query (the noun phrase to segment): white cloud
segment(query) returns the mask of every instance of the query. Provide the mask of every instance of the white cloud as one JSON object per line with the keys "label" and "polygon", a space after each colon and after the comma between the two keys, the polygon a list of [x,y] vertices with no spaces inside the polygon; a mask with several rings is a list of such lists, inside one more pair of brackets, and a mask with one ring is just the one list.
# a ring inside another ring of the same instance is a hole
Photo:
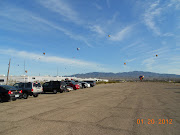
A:
{"label": "white cloud", "polygon": [[56,25],[44,19],[33,16],[32,18],[33,18],[37,21],[41,22],[48,25],[49,27],[50,25],[50,27],[62,32],[71,38],[76,40],[80,40],[84,42],[89,46],[92,47],[92,46],[87,40],[87,39],[79,35],[71,33],[71,32],[64,28]]}
{"label": "white cloud", "polygon": [[166,33],[164,34],[163,35],[163,36],[170,37],[176,36],[174,34],[170,33]]}
{"label": "white cloud", "polygon": [[140,41],[137,41],[133,43],[125,46],[120,50],[122,51],[132,48],[138,45],[139,43],[140,45]]}
{"label": "white cloud", "polygon": [[111,23],[116,22],[116,18],[118,17],[119,13],[117,11],[112,17],[112,19],[107,21],[108,24],[113,24]]}
{"label": "white cloud", "polygon": [[[149,29],[153,31],[153,33],[159,36],[170,37],[172,37],[176,35],[171,32],[165,32],[163,33],[164,30],[161,28],[161,24],[158,22],[160,22],[166,18],[167,14],[166,14],[169,9],[169,12],[172,12],[172,7],[173,9],[173,10],[180,9],[180,0],[173,0],[165,1],[160,3],[160,0],[158,0],[153,3],[152,3],[145,9],[145,13],[143,15],[143,20],[145,24]],[[177,24],[177,28],[178,26],[178,21],[175,21],[177,22],[173,22]],[[168,17],[166,21],[169,22]],[[166,23],[165,20],[164,23]]]}
{"label": "white cloud", "polygon": [[134,58],[132,59],[128,59],[127,62],[131,62],[137,59],[138,58]]}
{"label": "white cloud", "polygon": [[148,58],[142,61],[142,65],[145,65],[148,70],[152,70],[153,66],[155,62],[155,58],[153,57],[149,58]]}
{"label": "white cloud", "polygon": [[34,60],[38,60],[42,62],[51,63],[58,63],[66,65],[70,65],[76,67],[89,67],[95,69],[99,69],[100,71],[100,68],[96,65],[100,65],[100,64],[92,62],[84,61],[75,59],[63,58],[64,57],[50,56],[47,55],[43,56],[38,54],[25,51],[19,51],[12,49],[0,49],[0,54],[6,54],[4,55],[14,56],[24,59]]}
{"label": "white cloud", "polygon": [[101,27],[97,25],[94,25],[89,27],[91,31],[97,32],[99,35],[105,35],[105,33]]}
{"label": "white cloud", "polygon": [[180,0],[170,0],[169,4],[168,5],[169,7],[174,6],[175,8],[175,9],[179,10],[180,8]]}
{"label": "white cloud", "polygon": [[95,6],[98,10],[102,10],[102,7],[96,3],[94,4]]}
{"label": "white cloud", "polygon": [[162,9],[161,8],[157,8],[159,4],[159,1],[156,1],[156,2],[150,5],[150,6],[146,11],[144,15],[144,21],[147,27],[152,30],[155,34],[160,35],[161,35],[160,29],[156,26],[155,17],[158,17],[161,13]]}
{"label": "white cloud", "polygon": [[120,41],[127,37],[130,33],[132,30],[132,26],[128,26],[126,27],[114,35],[111,35],[111,37],[109,39],[113,41]]}
{"label": "white cloud", "polygon": [[78,13],[70,7],[70,5],[66,3],[61,0],[60,1],[58,0],[39,0],[39,3],[46,8],[56,13],[57,13],[65,18],[66,18],[71,21],[77,24],[81,24],[82,22],[82,20],[78,17]]}
{"label": "white cloud", "polygon": [[[28,30],[40,30],[40,32],[50,30],[53,28],[54,29],[64,33],[66,35],[75,40],[83,41],[85,44],[91,47],[93,46],[88,42],[86,38],[80,35],[73,33],[67,29],[65,29],[65,28],[53,23],[53,22],[47,20],[35,15],[32,13],[22,9],[16,8],[11,7],[10,10],[2,10],[4,11],[0,12],[0,16],[2,16],[14,21],[12,21],[8,21],[7,20],[6,25],[11,26],[12,25],[11,27],[16,26],[14,30],[20,31],[22,29],[23,31]],[[11,30],[7,27],[3,28],[6,29]],[[9,27],[12,29],[14,29],[13,28]],[[3,25],[5,23],[4,21]],[[12,22],[13,22],[13,25],[12,24]],[[0,23],[1,25],[1,21]]]}
{"label": "white cloud", "polygon": [[165,47],[161,48],[147,52],[147,54],[151,54],[155,55],[158,54],[158,55],[167,53],[169,50],[169,48],[168,47]]}

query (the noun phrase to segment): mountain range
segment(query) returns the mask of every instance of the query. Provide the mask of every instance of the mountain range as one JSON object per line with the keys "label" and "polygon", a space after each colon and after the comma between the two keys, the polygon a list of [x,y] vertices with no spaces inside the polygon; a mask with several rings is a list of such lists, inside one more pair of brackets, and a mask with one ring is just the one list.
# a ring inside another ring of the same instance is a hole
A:
{"label": "mountain range", "polygon": [[144,79],[148,79],[151,80],[155,79],[160,80],[177,79],[179,80],[180,79],[180,75],[172,74],[163,74],[151,72],[138,71],[134,71],[132,72],[124,72],[120,73],[104,72],[93,72],[82,74],[77,74],[71,75],[72,77],[76,76],[74,77],[83,78],[94,78],[111,79],[139,79],[139,76],[142,75],[144,76]]}

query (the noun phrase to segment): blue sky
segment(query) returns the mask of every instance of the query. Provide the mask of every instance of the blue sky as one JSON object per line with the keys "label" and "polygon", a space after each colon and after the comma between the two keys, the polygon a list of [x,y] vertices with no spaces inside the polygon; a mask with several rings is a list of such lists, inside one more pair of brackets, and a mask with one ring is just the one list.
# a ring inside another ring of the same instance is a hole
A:
{"label": "blue sky", "polygon": [[[11,64],[10,75],[20,75],[24,74],[24,60],[26,70],[28,71],[27,75],[57,75],[58,68],[58,75],[69,75],[78,73],[97,72],[113,72],[146,71],[161,73],[165,73],[180,74],[180,0],[25,0],[0,0],[0,70],[0,74],[7,74],[8,61],[11,57]],[[80,48],[79,52],[76,48]],[[42,55],[44,51],[46,54]]]}

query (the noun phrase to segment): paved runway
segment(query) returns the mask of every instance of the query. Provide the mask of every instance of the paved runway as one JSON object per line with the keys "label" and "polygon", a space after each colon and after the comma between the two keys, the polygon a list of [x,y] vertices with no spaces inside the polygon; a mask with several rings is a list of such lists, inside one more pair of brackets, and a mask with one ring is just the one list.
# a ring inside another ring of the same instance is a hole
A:
{"label": "paved runway", "polygon": [[96,85],[94,88],[81,89],[76,91],[72,91],[68,93],[48,94],[42,94],[37,98],[31,97],[26,100],[24,99],[4,103],[0,103],[0,135],[180,135],[180,84],[159,83],[131,82],[127,83],[109,84]]}

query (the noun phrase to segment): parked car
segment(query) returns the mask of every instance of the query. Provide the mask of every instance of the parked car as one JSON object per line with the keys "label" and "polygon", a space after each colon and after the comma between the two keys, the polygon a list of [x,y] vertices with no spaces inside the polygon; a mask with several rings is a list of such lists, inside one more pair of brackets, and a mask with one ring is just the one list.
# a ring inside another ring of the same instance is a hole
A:
{"label": "parked car", "polygon": [[18,98],[21,98],[22,96],[22,90],[18,90],[18,89],[12,86],[6,85],[0,85],[0,102],[12,100],[14,101]]}
{"label": "parked car", "polygon": [[46,92],[53,92],[55,94],[58,92],[62,93],[63,92],[67,91],[67,86],[65,82],[61,81],[49,81],[51,82],[47,82],[43,84],[43,90],[44,94]]}
{"label": "parked car", "polygon": [[67,90],[70,91],[74,90],[73,87],[67,86]]}
{"label": "parked car", "polygon": [[85,80],[83,81],[89,83],[91,87],[94,87],[96,85],[96,81],[89,80]]}
{"label": "parked car", "polygon": [[77,82],[79,85],[80,83],[80,88],[88,88],[88,83],[87,82],[83,82],[78,80],[74,81]]}
{"label": "parked car", "polygon": [[22,97],[25,99],[27,99],[29,96],[38,97],[38,94],[42,93],[43,89],[42,91],[42,87],[41,84],[36,82],[37,83],[29,82],[21,83],[23,82],[19,83],[15,83],[13,86],[20,90],[22,90]]}
{"label": "parked car", "polygon": [[68,86],[73,87],[74,90],[80,89],[80,87],[75,81],[71,80],[66,80],[64,81],[67,85]]}
{"label": "parked car", "polygon": [[91,87],[89,86],[91,85],[86,82],[81,82],[83,88],[86,88]]}
{"label": "parked car", "polygon": [[81,81],[76,80],[75,82],[80,86],[80,90],[81,89],[85,88],[83,87]]}

